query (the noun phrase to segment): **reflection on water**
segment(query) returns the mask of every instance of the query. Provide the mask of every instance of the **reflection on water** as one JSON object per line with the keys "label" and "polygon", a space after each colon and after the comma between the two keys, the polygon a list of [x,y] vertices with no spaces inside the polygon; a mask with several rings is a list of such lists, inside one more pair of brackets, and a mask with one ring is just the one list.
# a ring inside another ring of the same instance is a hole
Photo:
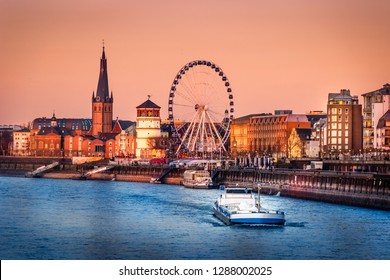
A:
{"label": "reflection on water", "polygon": [[286,213],[286,226],[249,226],[237,225],[227,226],[212,215],[212,204],[221,191],[217,190],[194,190],[178,186],[110,181],[84,181],[14,178],[0,177],[0,259],[7,259],[390,259],[390,251],[388,247],[390,236],[388,229],[390,218],[389,212],[307,201],[277,196],[263,196],[262,203],[265,208],[278,209]]}

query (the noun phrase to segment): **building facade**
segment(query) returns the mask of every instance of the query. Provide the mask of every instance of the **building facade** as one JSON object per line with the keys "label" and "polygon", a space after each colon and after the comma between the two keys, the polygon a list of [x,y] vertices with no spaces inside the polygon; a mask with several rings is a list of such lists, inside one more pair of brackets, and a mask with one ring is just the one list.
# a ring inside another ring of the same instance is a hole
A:
{"label": "building facade", "polygon": [[287,143],[293,129],[310,129],[310,123],[305,114],[293,114],[291,110],[276,110],[274,115],[268,113],[266,114],[258,114],[250,115],[232,120],[231,129],[230,144],[232,156],[242,155],[247,153],[261,155],[265,154],[274,156],[275,157],[289,157],[292,149]]}
{"label": "building facade", "polygon": [[350,91],[351,90],[343,89],[338,93],[328,93],[327,116],[327,150],[326,152],[331,154],[348,153],[353,154],[360,153],[362,148],[363,132],[362,123],[363,125],[362,109],[362,105],[358,103],[358,96],[351,96]]}
{"label": "building facade", "polygon": [[381,151],[386,151],[387,153],[387,159],[388,157],[388,152],[390,149],[390,110],[389,110],[378,120],[378,124],[377,124],[375,133],[377,134],[377,137],[375,138],[377,146],[377,148]]}
{"label": "building facade", "polygon": [[31,155],[35,156],[52,157],[60,157],[64,156],[64,140],[67,135],[72,135],[76,132],[70,130],[65,127],[60,127],[57,119],[54,113],[51,119],[45,119],[45,123],[47,123],[47,126],[44,126],[39,129],[31,129],[30,134],[30,151]]}
{"label": "building facade", "polygon": [[13,153],[11,153],[15,156],[26,156],[30,154],[30,130],[26,128],[22,128],[24,129],[13,131],[13,148],[12,146]]}
{"label": "building facade", "polygon": [[277,110],[275,115],[257,116],[249,119],[248,133],[249,151],[258,153],[271,154],[275,157],[279,158],[282,157],[291,157],[292,148],[289,144],[288,140],[293,130],[293,129],[304,128],[310,129],[310,123],[305,114],[279,114]]}
{"label": "building facade", "polygon": [[[231,153],[233,157],[235,157],[240,154],[244,154],[249,152],[248,131],[249,123],[251,118],[255,116],[259,116],[258,114],[256,115],[252,114],[250,115],[244,116],[239,118],[233,119],[230,126],[230,143]],[[262,114],[265,115],[267,114]]]}
{"label": "building facade", "polygon": [[12,155],[13,153],[13,142],[14,137],[13,135],[14,131],[18,131],[22,129],[22,127],[17,125],[0,125],[0,156],[5,156]]}
{"label": "building facade", "polygon": [[382,136],[377,129],[378,129],[379,121],[386,113],[390,108],[390,83],[385,83],[382,88],[369,92],[362,94],[363,98],[363,148],[366,150],[381,149],[383,141],[380,139]]}
{"label": "building facade", "polygon": [[159,147],[159,143],[158,143],[161,138],[161,132],[160,127],[161,123],[160,112],[161,107],[156,104],[150,100],[150,96],[148,96],[148,100],[136,107],[137,111],[136,126],[136,158],[142,158],[165,157],[165,151],[162,151]]}

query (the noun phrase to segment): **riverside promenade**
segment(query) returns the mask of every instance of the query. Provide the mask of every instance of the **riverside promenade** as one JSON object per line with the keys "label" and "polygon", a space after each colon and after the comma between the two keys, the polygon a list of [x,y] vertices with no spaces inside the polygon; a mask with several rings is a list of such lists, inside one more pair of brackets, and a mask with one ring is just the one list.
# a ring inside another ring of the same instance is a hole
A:
{"label": "riverside promenade", "polygon": [[[341,204],[386,210],[390,210],[390,175],[374,173],[361,173],[334,171],[312,171],[281,169],[268,170],[250,169],[234,167],[227,169],[220,169],[213,172],[215,183],[222,185],[233,185],[237,184],[250,186],[254,188],[261,187],[261,192],[269,194],[279,194],[283,196]],[[60,163],[56,168],[41,176],[45,178],[72,179],[79,177],[84,173],[94,169],[98,166],[102,166],[108,163],[107,161],[97,162],[80,165],[73,165],[70,159],[62,158],[34,158],[0,157],[0,175],[11,176],[24,176],[25,172],[30,172],[43,165],[47,165],[55,161]],[[111,180],[137,182],[150,182],[151,178],[159,176],[168,167],[160,165],[146,165],[144,166],[117,166],[101,173],[94,174],[88,179],[97,180]],[[184,167],[173,170],[162,180],[162,184],[173,184],[180,185],[183,177]]]}

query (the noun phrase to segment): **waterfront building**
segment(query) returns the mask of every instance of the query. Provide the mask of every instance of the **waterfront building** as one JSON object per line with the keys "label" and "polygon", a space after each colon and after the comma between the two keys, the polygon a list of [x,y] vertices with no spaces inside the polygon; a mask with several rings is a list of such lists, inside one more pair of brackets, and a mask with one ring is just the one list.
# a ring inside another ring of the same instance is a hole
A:
{"label": "waterfront building", "polygon": [[327,116],[326,112],[322,111],[310,111],[306,113],[306,115],[311,124],[311,127],[314,128],[315,123],[322,119],[326,119],[327,117]]}
{"label": "waterfront building", "polygon": [[33,129],[31,129],[30,134],[30,151],[31,155],[36,156],[51,156],[55,157],[64,156],[64,140],[67,135],[74,135],[76,132],[59,125],[58,120],[53,112],[53,116],[48,123],[45,118],[45,124],[48,124],[39,129],[34,129],[34,124],[32,124]]}
{"label": "waterfront building", "polygon": [[362,114],[362,105],[358,103],[358,96],[351,96],[349,89],[343,89],[338,93],[328,93],[327,116],[327,153],[332,155],[341,153],[352,154],[360,153],[362,148],[362,136],[363,132],[362,125],[363,121]]}
{"label": "waterfront building", "polygon": [[300,153],[300,157],[304,157],[317,158],[319,155],[319,141],[315,140],[312,136],[312,128],[296,128],[292,130],[296,131],[298,138],[299,136],[301,146],[300,147],[301,152]]}
{"label": "waterfront building", "polygon": [[[71,130],[75,132],[75,134],[82,135],[83,135],[89,132],[91,128],[92,123],[92,119],[76,118],[56,118],[56,125],[60,128]],[[30,129],[35,132],[36,132],[42,129],[49,128],[52,126],[52,118],[40,117],[42,118],[36,118],[32,121],[30,125]]]}
{"label": "waterfront building", "polygon": [[381,128],[378,127],[379,121],[386,113],[390,108],[390,83],[385,83],[382,88],[369,92],[362,94],[363,98],[363,148],[368,151],[375,149],[381,149],[387,147],[384,143],[386,136],[381,134],[379,130],[383,130],[383,123],[381,124]]}
{"label": "waterfront building", "polygon": [[[376,136],[377,146],[379,149],[389,151],[390,149],[390,110],[388,110],[379,120],[377,125],[376,128],[377,138]],[[386,156],[388,159],[388,154]]]}
{"label": "waterfront building", "polygon": [[100,133],[109,133],[112,131],[113,111],[113,93],[109,94],[108,78],[107,67],[107,60],[105,54],[105,50],[104,45],[100,62],[100,69],[97,90],[92,95],[92,128],[90,134],[96,137],[98,137]]}
{"label": "waterfront building", "polygon": [[97,157],[101,156],[106,158],[121,157],[135,157],[135,123],[130,121],[123,121],[117,119],[114,123],[112,131],[109,133],[100,133],[98,138],[91,135],[67,135],[64,139],[64,155],[67,157]]}
{"label": "waterfront building", "polygon": [[319,119],[317,122],[314,123],[312,130],[312,138],[313,140],[318,142],[318,157],[322,157],[327,149],[327,117]]}
{"label": "waterfront building", "polygon": [[25,156],[30,154],[30,131],[27,127],[22,129],[13,131],[13,141],[12,154],[15,156]]}
{"label": "waterfront building", "polygon": [[143,103],[136,107],[137,111],[136,126],[136,158],[148,158],[165,157],[165,150],[161,148],[160,142],[161,136],[161,130],[160,128],[161,124],[160,111],[161,107],[152,102],[149,95],[147,100]]}
{"label": "waterfront building", "polygon": [[292,111],[287,114],[280,114],[279,111],[275,111],[275,115],[254,116],[249,119],[248,130],[248,148],[250,153],[264,154],[268,154],[278,158],[283,157],[290,157],[291,155],[292,148],[289,144],[288,140],[293,129],[303,128],[310,129],[311,127],[306,115],[302,114],[293,114]]}
{"label": "waterfront building", "polygon": [[115,151],[114,155],[117,157],[127,157],[134,158],[136,154],[136,128],[134,122],[129,122],[117,121],[114,127],[113,131],[118,134],[115,137]]}
{"label": "waterfront building", "polygon": [[267,154],[276,157],[289,157],[289,150],[288,139],[293,129],[310,129],[310,123],[306,115],[302,114],[293,114],[291,110],[276,110],[274,115],[268,113],[247,115],[233,120],[231,126],[230,144],[232,156],[244,155],[248,153],[260,155]]}
{"label": "waterfront building", "polygon": [[251,117],[262,116],[267,116],[272,115],[269,113],[264,113],[260,114],[252,114],[233,119],[230,126],[230,144],[232,156],[236,157],[237,155],[241,155],[245,154],[249,152],[248,131],[249,124]]}
{"label": "waterfront building", "polygon": [[0,125],[0,156],[4,156],[11,155],[13,150],[13,133],[14,131],[18,131],[22,129],[22,127],[18,125]]}

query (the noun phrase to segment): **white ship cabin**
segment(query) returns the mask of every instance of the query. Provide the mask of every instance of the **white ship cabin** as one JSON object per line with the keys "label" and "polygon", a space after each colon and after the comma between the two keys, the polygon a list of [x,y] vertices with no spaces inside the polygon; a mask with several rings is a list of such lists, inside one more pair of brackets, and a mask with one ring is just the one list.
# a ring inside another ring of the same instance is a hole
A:
{"label": "white ship cabin", "polygon": [[257,207],[256,206],[256,201],[255,197],[252,193],[252,190],[248,188],[227,188],[225,193],[220,196],[219,199],[219,205],[223,205],[227,207],[235,207],[248,209]]}

